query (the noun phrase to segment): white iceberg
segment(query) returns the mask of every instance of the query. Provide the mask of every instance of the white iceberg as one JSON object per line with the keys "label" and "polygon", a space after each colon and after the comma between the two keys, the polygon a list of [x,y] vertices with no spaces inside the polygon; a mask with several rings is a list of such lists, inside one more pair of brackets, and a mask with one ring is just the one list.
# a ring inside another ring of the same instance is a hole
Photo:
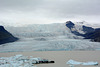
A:
{"label": "white iceberg", "polygon": [[78,62],[73,60],[70,60],[66,63],[68,64],[77,65],[82,64],[82,62]]}
{"label": "white iceberg", "polygon": [[47,60],[48,59],[43,59],[39,57],[35,58],[31,56],[27,56],[19,55],[15,55],[17,56],[5,57],[0,57],[0,67],[37,67],[33,64],[43,63],[42,62],[44,63],[49,62],[52,62]]}
{"label": "white iceberg", "polygon": [[98,62],[85,62],[81,65],[98,65]]}
{"label": "white iceberg", "polygon": [[74,67],[74,65],[98,65],[98,62],[92,62],[94,61],[88,62],[80,62],[72,60],[70,60],[65,64],[69,64],[71,66],[69,67]]}
{"label": "white iceberg", "polygon": [[[34,65],[31,61],[32,59],[29,57],[21,55],[15,55],[17,56],[7,57],[0,57],[0,67],[37,67],[35,66]],[[35,61],[37,60],[32,60]]]}

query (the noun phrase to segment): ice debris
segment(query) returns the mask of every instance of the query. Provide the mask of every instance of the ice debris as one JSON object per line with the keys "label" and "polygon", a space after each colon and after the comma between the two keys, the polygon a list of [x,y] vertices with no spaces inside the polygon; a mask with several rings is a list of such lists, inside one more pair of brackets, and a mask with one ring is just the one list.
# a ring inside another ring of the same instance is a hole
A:
{"label": "ice debris", "polygon": [[45,59],[39,58],[34,58],[31,56],[27,56],[19,55],[15,55],[17,56],[5,57],[0,57],[0,67],[36,67],[36,65],[34,64],[40,63],[41,60],[43,62],[44,60],[44,62],[49,60]]}

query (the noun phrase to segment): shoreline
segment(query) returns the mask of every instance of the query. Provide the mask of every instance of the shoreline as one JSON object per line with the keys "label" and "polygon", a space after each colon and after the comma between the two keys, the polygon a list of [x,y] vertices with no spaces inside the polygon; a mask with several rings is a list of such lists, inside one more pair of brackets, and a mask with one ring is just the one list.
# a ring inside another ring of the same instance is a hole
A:
{"label": "shoreline", "polygon": [[[28,56],[39,57],[50,60],[55,61],[55,63],[53,64],[38,64],[37,67],[68,67],[70,66],[66,64],[67,61],[71,59],[82,62],[87,62],[92,61],[100,63],[100,58],[99,60],[100,56],[100,51],[30,51],[32,52],[28,51],[30,52],[12,52],[4,53],[0,53],[0,57],[8,57],[13,56],[19,54],[23,54],[21,55]],[[80,66],[82,67],[95,67],[97,66]],[[81,65],[77,65],[77,67],[81,67],[79,66]],[[100,66],[99,64],[98,67]]]}

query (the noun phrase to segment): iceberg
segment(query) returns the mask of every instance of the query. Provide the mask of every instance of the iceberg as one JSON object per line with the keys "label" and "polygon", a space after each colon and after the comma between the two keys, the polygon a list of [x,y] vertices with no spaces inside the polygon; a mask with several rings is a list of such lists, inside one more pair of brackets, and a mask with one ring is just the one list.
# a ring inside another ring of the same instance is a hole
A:
{"label": "iceberg", "polygon": [[28,56],[24,56],[20,54],[20,55],[13,56],[9,57],[0,57],[0,67],[35,67],[37,66],[33,64],[49,63],[54,63],[54,61],[50,61],[47,59],[43,59],[39,57],[35,58],[31,56],[30,57]]}
{"label": "iceberg", "polygon": [[[5,57],[0,57],[0,67],[37,67],[35,66],[34,65],[31,61],[31,57],[29,57],[21,55],[15,55],[17,56]],[[35,61],[35,60],[34,59],[34,61]]]}
{"label": "iceberg", "polygon": [[69,60],[67,63],[67,64],[76,65],[82,64],[82,62],[78,62],[73,60]]}
{"label": "iceberg", "polygon": [[80,62],[72,60],[70,60],[65,64],[69,64],[71,66],[69,67],[74,67],[74,65],[92,65],[97,66],[98,64],[98,62],[92,62],[94,61],[86,62]]}
{"label": "iceberg", "polygon": [[98,65],[98,62],[85,62],[81,65]]}

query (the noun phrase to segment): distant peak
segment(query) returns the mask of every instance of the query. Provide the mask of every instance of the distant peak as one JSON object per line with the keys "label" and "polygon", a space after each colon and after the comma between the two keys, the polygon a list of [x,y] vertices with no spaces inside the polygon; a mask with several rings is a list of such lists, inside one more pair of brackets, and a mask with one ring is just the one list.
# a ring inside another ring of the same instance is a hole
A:
{"label": "distant peak", "polygon": [[0,27],[4,27],[2,26],[0,25]]}
{"label": "distant peak", "polygon": [[72,28],[73,28],[75,24],[71,21],[67,21],[66,24],[67,27],[71,29]]}
{"label": "distant peak", "polygon": [[69,25],[76,25],[71,21],[67,21],[66,24]]}
{"label": "distant peak", "polygon": [[0,26],[0,31],[5,30],[3,26]]}
{"label": "distant peak", "polygon": [[65,23],[74,23],[72,21],[68,21]]}

